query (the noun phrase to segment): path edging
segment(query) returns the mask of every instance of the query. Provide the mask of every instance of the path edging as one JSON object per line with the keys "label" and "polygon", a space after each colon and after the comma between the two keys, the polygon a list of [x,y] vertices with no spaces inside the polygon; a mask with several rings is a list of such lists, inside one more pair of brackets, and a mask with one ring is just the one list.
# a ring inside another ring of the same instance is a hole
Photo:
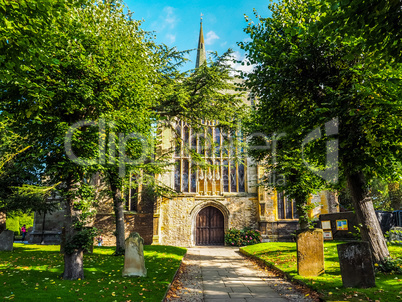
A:
{"label": "path edging", "polygon": [[162,300],[161,301],[161,302],[165,302],[167,297],[167,295],[173,284],[173,283],[175,280],[179,271],[182,266],[184,257],[187,255],[188,251],[186,248],[186,253],[184,254],[182,258],[179,266],[174,275],[172,280],[169,285]]}

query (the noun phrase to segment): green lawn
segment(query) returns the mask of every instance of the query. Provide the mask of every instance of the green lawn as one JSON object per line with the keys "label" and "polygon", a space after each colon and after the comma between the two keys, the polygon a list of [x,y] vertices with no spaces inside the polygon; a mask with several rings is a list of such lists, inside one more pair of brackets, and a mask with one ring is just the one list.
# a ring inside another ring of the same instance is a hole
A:
{"label": "green lawn", "polygon": [[[321,293],[323,298],[328,301],[369,301],[374,300],[391,302],[394,301],[402,301],[402,275],[394,274],[386,274],[380,273],[376,274],[376,283],[377,287],[367,289],[343,288],[338,259],[336,246],[340,242],[325,242],[324,248],[325,266],[325,273],[317,277],[313,277],[303,278],[297,274],[296,247],[295,243],[272,242],[270,243],[263,243],[250,246],[242,247],[241,251],[245,254],[261,259],[265,262],[274,266],[286,273],[296,280],[301,280],[311,288]],[[390,246],[389,249],[392,257],[397,258],[402,258],[402,246]]]}
{"label": "green lawn", "polygon": [[14,252],[0,252],[0,298],[4,301],[44,301],[48,302],[61,301],[161,301],[180,264],[182,258],[187,249],[167,246],[144,246],[144,250],[147,272],[147,277],[122,278],[122,273],[124,262],[124,256],[116,257],[112,255],[114,248],[110,247],[94,247],[94,253],[84,255],[84,263],[85,279],[73,281],[63,280],[59,277],[63,271],[63,256],[59,252],[59,246],[53,245],[49,246],[14,244]]}

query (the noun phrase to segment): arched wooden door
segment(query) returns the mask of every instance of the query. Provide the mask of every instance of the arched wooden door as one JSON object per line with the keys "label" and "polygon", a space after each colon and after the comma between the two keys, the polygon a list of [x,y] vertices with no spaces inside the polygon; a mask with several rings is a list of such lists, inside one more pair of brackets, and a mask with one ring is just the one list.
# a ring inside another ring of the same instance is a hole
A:
{"label": "arched wooden door", "polygon": [[221,211],[214,207],[210,206],[201,210],[197,216],[196,225],[196,245],[224,245],[224,217]]}

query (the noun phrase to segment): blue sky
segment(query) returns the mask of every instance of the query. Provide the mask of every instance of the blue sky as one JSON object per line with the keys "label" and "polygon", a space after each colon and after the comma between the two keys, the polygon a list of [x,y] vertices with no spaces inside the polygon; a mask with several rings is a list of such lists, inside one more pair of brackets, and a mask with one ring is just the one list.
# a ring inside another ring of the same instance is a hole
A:
{"label": "blue sky", "polygon": [[[184,50],[197,48],[200,23],[200,14],[203,13],[203,28],[206,47],[206,51],[216,51],[221,55],[229,48],[233,48],[237,59],[244,59],[244,54],[235,43],[246,40],[248,37],[243,31],[247,24],[244,19],[244,15],[253,16],[253,8],[256,8],[259,15],[266,17],[269,15],[268,6],[270,0],[253,0],[213,1],[209,0],[199,1],[189,1],[179,0],[175,1],[151,0],[146,1],[128,0],[124,1],[134,13],[133,18],[139,20],[143,19],[144,21],[142,28],[149,31],[155,31],[158,43],[163,43],[171,47],[176,46],[178,50]],[[192,60],[183,68],[186,70],[194,68],[195,63],[196,51],[193,51],[188,59]],[[241,68],[239,65],[234,67]]]}

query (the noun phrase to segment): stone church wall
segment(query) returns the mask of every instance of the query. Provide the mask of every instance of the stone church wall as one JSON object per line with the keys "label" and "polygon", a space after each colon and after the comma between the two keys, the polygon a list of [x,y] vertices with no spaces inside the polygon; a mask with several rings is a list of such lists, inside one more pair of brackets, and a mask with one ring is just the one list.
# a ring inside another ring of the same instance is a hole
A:
{"label": "stone church wall", "polygon": [[199,211],[208,206],[213,206],[217,208],[222,212],[225,221],[224,224],[225,231],[230,228],[235,228],[240,229],[245,227],[258,228],[258,202],[256,196],[248,194],[243,194],[246,196],[208,197],[178,197],[170,199],[165,199],[160,203],[159,222],[160,220],[158,244],[181,246],[187,247],[195,245],[195,238],[196,218]]}
{"label": "stone church wall", "polygon": [[[144,244],[148,245],[152,243],[153,229],[153,214],[147,213],[133,214],[125,213],[125,238],[127,238],[131,232],[138,232],[144,240]],[[103,236],[104,245],[109,246],[114,246],[116,242],[114,234],[115,228],[115,219],[114,215],[110,214],[97,214],[94,226],[101,231],[102,238]]]}

